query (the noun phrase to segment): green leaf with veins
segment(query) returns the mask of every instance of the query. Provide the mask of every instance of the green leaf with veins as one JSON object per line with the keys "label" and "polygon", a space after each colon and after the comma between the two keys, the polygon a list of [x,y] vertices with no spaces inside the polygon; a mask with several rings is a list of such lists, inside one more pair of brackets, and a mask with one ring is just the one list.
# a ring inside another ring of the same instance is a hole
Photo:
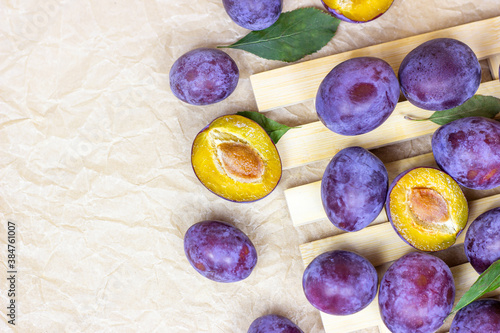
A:
{"label": "green leaf with veins", "polygon": [[314,8],[300,8],[289,12],[282,13],[276,22],[268,28],[258,31],[253,31],[232,45],[226,46],[219,46],[219,48],[235,48],[244,50],[266,59],[292,62],[300,59],[319,50],[327,44],[335,34],[340,20],[321,10]]}

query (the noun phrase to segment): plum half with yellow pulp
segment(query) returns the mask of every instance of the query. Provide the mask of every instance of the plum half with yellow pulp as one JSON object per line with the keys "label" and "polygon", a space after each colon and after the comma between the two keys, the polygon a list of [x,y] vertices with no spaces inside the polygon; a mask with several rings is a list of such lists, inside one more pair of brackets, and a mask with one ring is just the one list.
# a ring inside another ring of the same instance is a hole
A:
{"label": "plum half with yellow pulp", "polygon": [[468,219],[468,208],[467,201],[458,183],[446,173],[438,169],[429,167],[419,167],[405,171],[395,178],[391,184],[386,202],[386,210],[389,220],[397,233],[403,240],[418,250],[427,251],[439,251],[449,247],[455,243],[456,238],[465,227]]}
{"label": "plum half with yellow pulp", "polygon": [[240,115],[227,115],[216,119],[196,136],[192,147],[191,160],[195,174],[204,186],[217,195],[227,200],[239,202],[248,202],[258,200],[271,193],[278,183],[281,177],[282,167],[279,154],[272,140],[263,128],[254,121]]}
{"label": "plum half with yellow pulp", "polygon": [[330,14],[344,21],[352,23],[362,23],[374,20],[375,19],[383,14],[389,9],[393,2],[393,0],[322,0],[324,6]]}

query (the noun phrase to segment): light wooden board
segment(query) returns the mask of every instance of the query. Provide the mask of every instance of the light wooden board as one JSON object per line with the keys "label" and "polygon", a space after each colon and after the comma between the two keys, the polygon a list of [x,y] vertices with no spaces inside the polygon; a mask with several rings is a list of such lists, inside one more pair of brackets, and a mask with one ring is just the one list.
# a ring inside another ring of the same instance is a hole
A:
{"label": "light wooden board", "polygon": [[[370,149],[423,136],[434,132],[440,126],[430,121],[411,121],[403,118],[408,115],[417,118],[429,118],[433,113],[418,108],[408,102],[404,101],[397,104],[396,108],[390,117],[380,126],[374,130],[365,134],[354,136],[346,136],[337,134],[331,131],[318,121],[289,130],[280,140],[277,145],[282,162],[283,169],[289,169],[332,157],[341,149],[352,146],[359,146]],[[496,80],[482,83],[478,89],[477,94],[493,96],[500,98],[500,82]]]}
{"label": "light wooden board", "polygon": [[[378,300],[378,293],[376,298],[364,309],[357,313],[346,316],[334,316],[320,312],[326,333],[346,333],[373,327],[377,327],[380,332],[390,332],[383,323],[379,313]],[[455,304],[476,280],[478,276],[477,272],[467,263],[451,268],[455,283],[456,291],[455,300]],[[485,297],[493,297],[500,294],[500,290],[496,290],[485,295]],[[378,267],[380,277],[387,267]],[[450,326],[452,318],[449,318],[444,326]]]}
{"label": "light wooden board", "polygon": [[[399,258],[403,255],[415,250],[398,236],[391,225],[386,218],[384,223],[369,226],[357,232],[348,232],[322,239],[300,245],[300,249],[303,260],[306,266],[318,255],[327,251],[341,249],[355,252],[367,258],[375,267],[395,260]],[[469,217],[467,226],[457,238],[455,245],[463,244],[467,228],[473,220],[482,213],[499,206],[500,204],[500,194],[495,195],[469,202]]]}
{"label": "light wooden board", "polygon": [[374,56],[385,60],[397,71],[402,60],[411,50],[427,40],[444,37],[457,39],[469,45],[479,59],[485,59],[490,56],[500,53],[500,39],[496,37],[500,35],[500,17],[493,18],[449,28],[359,49],[308,61],[297,63],[276,69],[252,75],[250,78],[258,109],[262,111],[299,103],[314,98],[317,90],[322,80],[334,66],[348,59],[363,56]]}
{"label": "light wooden board", "polygon": [[[323,207],[321,199],[321,181],[311,183],[284,190],[285,197],[293,225],[296,227],[328,218],[327,217]],[[385,164],[388,172],[390,182],[398,175],[402,172],[413,167],[426,166],[435,167],[436,164],[432,153],[422,155]],[[386,214],[384,209],[373,223],[378,223],[386,220]]]}
{"label": "light wooden board", "polygon": [[491,75],[495,80],[499,80],[500,60],[500,55],[496,55],[488,58],[488,62],[491,74]]}

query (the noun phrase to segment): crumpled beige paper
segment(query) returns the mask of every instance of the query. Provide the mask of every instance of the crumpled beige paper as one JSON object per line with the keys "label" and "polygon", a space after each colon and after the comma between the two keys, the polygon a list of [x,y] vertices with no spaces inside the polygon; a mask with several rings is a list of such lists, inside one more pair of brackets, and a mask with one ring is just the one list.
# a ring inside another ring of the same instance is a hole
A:
{"label": "crumpled beige paper", "polygon": [[[327,160],[285,172],[278,188],[263,200],[249,204],[231,203],[213,195],[198,182],[190,166],[190,146],[198,131],[219,115],[257,109],[249,80],[250,74],[286,65],[282,62],[265,60],[239,50],[225,50],[238,63],[241,79],[235,92],[225,101],[206,107],[191,106],[177,100],[170,92],[168,74],[173,62],[184,53],[198,47],[211,47],[233,43],[248,32],[228,19],[220,0],[177,1],[169,0],[138,1],[0,0],[0,228],[1,332],[225,332],[245,332],[256,317],[272,313],[285,315],[307,332],[324,332],[319,314],[306,300],[301,287],[303,267],[298,244],[332,234],[332,226],[324,224],[295,229],[291,223],[283,193],[284,189],[320,179]],[[469,1],[395,0],[391,9],[379,19],[366,24],[341,23],[333,40],[324,48],[305,60],[500,15],[498,0]],[[204,219],[218,219],[235,225],[250,237],[259,252],[258,264],[249,278],[238,283],[219,284],[203,278],[189,264],[183,252],[183,235],[191,225]],[[16,223],[16,326],[8,324],[7,308],[7,220]],[[317,120],[311,102],[271,111],[268,115],[291,126]],[[378,151],[387,160],[430,149],[426,138]],[[284,1],[284,11],[307,6],[321,7],[319,0]]]}

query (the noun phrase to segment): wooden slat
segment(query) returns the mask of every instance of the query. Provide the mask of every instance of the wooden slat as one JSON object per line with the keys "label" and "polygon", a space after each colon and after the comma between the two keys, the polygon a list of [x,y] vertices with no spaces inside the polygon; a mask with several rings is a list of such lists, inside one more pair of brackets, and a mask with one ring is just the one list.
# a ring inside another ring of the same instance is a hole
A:
{"label": "wooden slat", "polygon": [[[337,332],[342,333],[352,332],[357,330],[366,329],[373,327],[378,327],[379,332],[389,332],[383,323],[379,313],[378,302],[378,296],[366,308],[359,312],[348,316],[335,316],[326,314],[321,312],[321,316],[324,326],[326,332],[331,333]],[[455,283],[456,291],[455,300],[455,305],[458,301],[476,280],[478,276],[477,272],[473,269],[469,263],[451,267]],[[485,297],[493,297],[500,294],[500,288],[485,295]],[[452,317],[446,321],[445,326],[450,326]],[[381,267],[377,267],[381,276],[383,272]]]}
{"label": "wooden slat", "polygon": [[262,111],[299,103],[314,98],[321,81],[334,66],[341,62],[351,58],[363,56],[374,56],[385,60],[397,71],[401,62],[406,54],[422,43],[430,39],[446,37],[458,39],[470,46],[479,59],[484,59],[491,55],[500,54],[500,39],[496,38],[500,33],[500,17],[493,18],[449,28],[363,48],[291,65],[276,69],[252,75],[250,78],[258,109]]}
{"label": "wooden slat", "polygon": [[[418,118],[427,118],[433,113],[414,106],[405,100],[397,104],[396,108],[390,117],[380,126],[374,130],[365,134],[354,136],[345,136],[334,133],[328,129],[319,121],[308,124],[289,130],[280,140],[277,145],[282,162],[283,169],[289,169],[332,157],[341,149],[351,146],[359,146],[369,149],[407,140],[433,133],[440,126],[430,121],[411,121],[403,118],[408,115]],[[500,81],[482,82],[476,94],[488,95],[500,97]]]}
{"label": "wooden slat", "polygon": [[[403,255],[416,250],[407,244],[398,236],[390,223],[386,221],[387,222],[369,226],[357,232],[348,232],[322,239],[300,245],[300,249],[303,261],[306,266],[317,256],[324,252],[339,249],[351,251],[358,253],[368,259],[375,267],[395,260],[399,258]],[[469,202],[469,217],[467,226],[458,237],[455,244],[463,244],[467,228],[474,219],[482,213],[497,207],[500,201],[500,194],[495,195]]]}
{"label": "wooden slat", "polygon": [[488,57],[488,62],[490,69],[491,74],[492,76],[495,80],[499,80],[499,76],[500,58],[500,54],[490,57]]}
{"label": "wooden slat", "polygon": [[[321,220],[327,218],[322,204],[321,195],[321,181],[303,185],[285,190],[284,192],[290,215],[293,225],[296,227]],[[420,166],[428,166],[435,167],[436,165],[432,153],[422,155],[385,164],[388,172],[390,181],[402,172],[410,168]],[[386,214],[384,209],[373,223],[378,223],[386,220]]]}

